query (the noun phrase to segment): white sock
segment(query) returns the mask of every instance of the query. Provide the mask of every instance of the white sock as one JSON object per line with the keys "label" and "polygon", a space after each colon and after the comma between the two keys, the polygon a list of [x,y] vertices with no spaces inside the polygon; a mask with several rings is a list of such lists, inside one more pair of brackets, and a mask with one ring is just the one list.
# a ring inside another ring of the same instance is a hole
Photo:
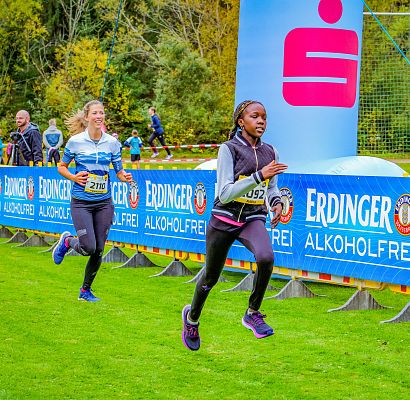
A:
{"label": "white sock", "polygon": [[199,321],[192,321],[189,317],[189,313],[186,318],[188,323],[191,325],[198,325],[199,323]]}

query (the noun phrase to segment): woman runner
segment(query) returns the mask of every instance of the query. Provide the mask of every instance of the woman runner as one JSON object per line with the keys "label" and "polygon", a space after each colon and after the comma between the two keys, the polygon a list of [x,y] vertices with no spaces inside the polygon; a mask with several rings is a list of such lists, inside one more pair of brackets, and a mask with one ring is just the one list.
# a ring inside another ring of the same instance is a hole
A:
{"label": "woman runner", "polygon": [[[95,99],[85,105],[83,111],[76,114],[67,121],[70,131],[81,132],[71,137],[66,145],[61,163],[57,171],[64,177],[74,182],[72,187],[71,212],[73,222],[78,238],[74,238],[68,230],[62,234],[53,252],[53,259],[56,265],[61,263],[70,247],[83,256],[88,256],[83,283],[81,287],[78,299],[84,301],[93,302],[101,300],[91,292],[91,286],[100,267],[105,244],[112,222],[114,214],[114,207],[111,196],[111,187],[109,173],[110,164],[112,164],[119,180],[125,182],[132,182],[132,174],[124,171],[121,159],[121,143],[103,130],[105,115],[103,104]],[[74,174],[68,170],[68,166],[73,159],[76,167]]]}

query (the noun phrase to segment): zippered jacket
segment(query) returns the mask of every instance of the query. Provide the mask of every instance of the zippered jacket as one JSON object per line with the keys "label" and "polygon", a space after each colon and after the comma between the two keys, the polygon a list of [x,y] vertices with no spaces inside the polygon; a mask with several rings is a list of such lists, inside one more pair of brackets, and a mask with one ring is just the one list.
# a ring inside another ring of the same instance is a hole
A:
{"label": "zippered jacket", "polygon": [[96,143],[91,139],[87,129],[83,132],[75,135],[70,138],[66,144],[63,156],[61,161],[67,164],[74,160],[75,164],[75,174],[81,171],[86,171],[91,174],[107,178],[104,186],[107,190],[103,193],[87,192],[86,188],[75,182],[72,187],[72,197],[77,199],[89,201],[100,201],[111,197],[111,184],[109,174],[110,165],[112,163],[115,173],[120,172],[123,168],[121,157],[121,143],[114,137],[106,133],[102,133],[101,139]]}
{"label": "zippered jacket", "polygon": [[271,207],[282,202],[277,184],[278,179],[276,175],[269,180],[264,180],[261,170],[273,160],[279,162],[278,151],[272,146],[259,140],[254,147],[238,132],[232,139],[222,144],[219,150],[217,166],[217,183],[216,194],[212,214],[226,217],[238,222],[245,222],[256,219],[265,220],[268,212],[266,203]]}
{"label": "zippered jacket", "polygon": [[16,152],[17,156],[17,166],[23,166],[28,165],[31,160],[36,166],[39,162],[43,162],[42,145],[42,138],[39,129],[37,125],[30,122],[22,134],[18,128],[17,131],[20,135],[17,145],[18,151]]}

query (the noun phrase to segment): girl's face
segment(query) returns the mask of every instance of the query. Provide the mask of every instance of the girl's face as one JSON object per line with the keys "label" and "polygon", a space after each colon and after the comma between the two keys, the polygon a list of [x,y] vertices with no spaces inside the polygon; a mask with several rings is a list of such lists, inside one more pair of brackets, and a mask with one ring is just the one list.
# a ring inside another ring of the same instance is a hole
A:
{"label": "girl's face", "polygon": [[91,105],[88,114],[85,118],[85,119],[88,123],[88,127],[91,128],[97,129],[101,129],[105,119],[105,115],[104,108],[102,105],[98,104],[93,104],[95,105]]}
{"label": "girl's face", "polygon": [[250,139],[254,142],[264,134],[266,127],[266,120],[267,118],[266,111],[262,104],[258,103],[251,103],[243,112],[241,116],[238,120],[238,124],[242,129],[242,135]]}

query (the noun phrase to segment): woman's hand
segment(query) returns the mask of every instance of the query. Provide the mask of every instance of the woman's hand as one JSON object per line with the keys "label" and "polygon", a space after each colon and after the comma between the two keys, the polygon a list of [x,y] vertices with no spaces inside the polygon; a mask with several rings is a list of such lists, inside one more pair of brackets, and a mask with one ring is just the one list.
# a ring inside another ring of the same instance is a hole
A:
{"label": "woman's hand", "polygon": [[271,210],[274,214],[270,222],[271,228],[275,228],[278,224],[280,222],[280,218],[282,213],[283,208],[281,203],[279,203],[271,208]]}
{"label": "woman's hand", "polygon": [[132,174],[128,172],[124,171],[126,170],[121,170],[117,175],[118,179],[123,182],[126,182],[131,183],[133,180]]}
{"label": "woman's hand", "polygon": [[271,178],[276,175],[283,173],[288,167],[287,165],[281,163],[277,163],[273,161],[264,167],[263,167],[261,171],[264,179],[268,179]]}
{"label": "woman's hand", "polygon": [[86,185],[89,173],[86,171],[81,171],[74,175],[73,174],[73,178],[71,180],[82,186],[84,186]]}

